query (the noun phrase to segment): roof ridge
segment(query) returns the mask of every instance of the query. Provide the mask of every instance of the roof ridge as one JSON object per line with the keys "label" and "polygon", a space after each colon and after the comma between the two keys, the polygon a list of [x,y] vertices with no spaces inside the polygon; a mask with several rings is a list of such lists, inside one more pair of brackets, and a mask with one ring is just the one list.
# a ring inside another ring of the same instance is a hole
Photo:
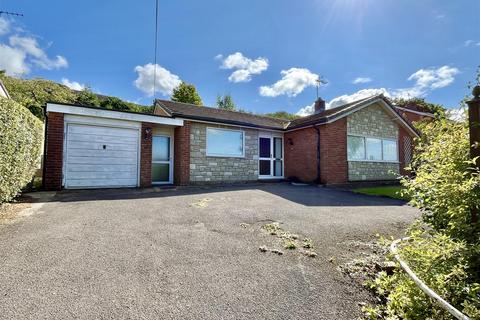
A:
{"label": "roof ridge", "polygon": [[248,115],[260,118],[264,118],[280,122],[287,122],[287,126],[291,121],[290,120],[271,117],[269,116],[255,114],[253,113],[238,111],[227,110],[216,107],[212,107],[203,105],[199,105],[188,103],[169,100],[160,99],[156,99],[155,102],[159,101],[160,103],[163,101],[173,103],[177,103],[186,105],[194,107],[201,107],[210,109],[219,110],[222,112],[226,112],[230,113]]}

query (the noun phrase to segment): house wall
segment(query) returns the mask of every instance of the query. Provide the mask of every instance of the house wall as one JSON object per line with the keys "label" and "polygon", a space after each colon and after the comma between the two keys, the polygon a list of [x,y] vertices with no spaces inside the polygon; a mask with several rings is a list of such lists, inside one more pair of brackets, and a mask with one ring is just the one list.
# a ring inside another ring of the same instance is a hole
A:
{"label": "house wall", "polygon": [[190,148],[191,126],[191,122],[185,121],[183,126],[174,128],[174,185],[186,185],[190,183]]}
{"label": "house wall", "polygon": [[285,168],[284,175],[286,179],[294,181],[298,180],[303,182],[312,183],[316,181],[317,177],[317,135],[316,131],[312,126],[304,129],[288,132],[284,134],[284,166]]}
{"label": "house wall", "polygon": [[320,126],[320,145],[321,157],[320,161],[321,173],[321,183],[328,184],[339,184],[346,183],[348,179],[347,152],[347,118],[343,118],[328,124]]}
{"label": "house wall", "polygon": [[206,155],[206,131],[207,127],[224,128],[239,130],[235,127],[223,126],[211,124],[192,122],[190,128],[190,183],[194,184],[243,181],[253,181],[258,180],[258,130],[241,128],[240,130],[244,131],[245,141],[245,157],[241,158],[233,157],[214,157]]}
{"label": "house wall", "polygon": [[140,158],[140,187],[150,187],[152,184],[151,176],[152,164],[152,135],[146,136],[146,129],[151,129],[153,133],[153,129],[156,124],[146,123],[142,122],[141,135]]}
{"label": "house wall", "polygon": [[[350,134],[374,137],[383,138],[390,138],[398,141],[399,133],[399,127],[384,110],[379,104],[374,104],[352,114],[347,117],[347,133]],[[400,166],[399,162],[394,163],[390,162],[368,161],[348,161],[348,181],[378,180],[388,180],[395,179],[400,172]],[[400,151],[401,144],[397,143]]]}
{"label": "house wall", "polygon": [[63,153],[64,118],[64,113],[48,112],[47,117],[46,138],[46,147],[44,157],[45,161],[44,166],[43,181],[43,185],[46,190],[61,190],[62,186]]}

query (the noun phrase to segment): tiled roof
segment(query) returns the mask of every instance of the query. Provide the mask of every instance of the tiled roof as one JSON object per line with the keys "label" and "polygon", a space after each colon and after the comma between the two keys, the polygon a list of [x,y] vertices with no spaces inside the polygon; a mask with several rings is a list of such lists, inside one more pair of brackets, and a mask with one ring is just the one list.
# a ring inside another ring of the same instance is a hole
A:
{"label": "tiled roof", "polygon": [[198,120],[217,122],[240,125],[251,127],[274,129],[282,130],[286,128],[289,122],[288,120],[279,119],[242,112],[230,111],[222,109],[195,105],[191,104],[177,102],[157,99],[155,103],[155,114],[160,114],[161,112],[158,108],[159,106],[172,116]]}

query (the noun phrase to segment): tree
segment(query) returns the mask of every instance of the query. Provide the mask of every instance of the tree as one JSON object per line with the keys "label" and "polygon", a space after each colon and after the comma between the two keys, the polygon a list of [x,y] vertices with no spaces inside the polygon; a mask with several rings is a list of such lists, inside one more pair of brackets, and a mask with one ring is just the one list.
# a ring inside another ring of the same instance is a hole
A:
{"label": "tree", "polygon": [[285,111],[278,111],[276,112],[270,113],[266,113],[265,116],[266,116],[279,119],[290,120],[294,120],[300,118],[300,116],[298,115],[289,113]]}
{"label": "tree", "polygon": [[87,87],[78,93],[77,100],[76,102],[81,105],[90,106],[100,106],[100,101],[97,95],[93,93],[89,87]]}
{"label": "tree", "polygon": [[230,94],[228,94],[224,96],[217,95],[217,107],[221,109],[232,111],[235,111],[237,108]]}
{"label": "tree", "polygon": [[106,98],[101,100],[100,103],[100,107],[113,110],[122,111],[129,111],[130,109],[128,103],[127,103],[116,97],[108,97]]}
{"label": "tree", "polygon": [[195,87],[193,84],[189,84],[182,81],[180,85],[176,88],[173,91],[173,93],[171,99],[173,101],[194,104],[199,106],[203,105],[203,104],[202,100]]}

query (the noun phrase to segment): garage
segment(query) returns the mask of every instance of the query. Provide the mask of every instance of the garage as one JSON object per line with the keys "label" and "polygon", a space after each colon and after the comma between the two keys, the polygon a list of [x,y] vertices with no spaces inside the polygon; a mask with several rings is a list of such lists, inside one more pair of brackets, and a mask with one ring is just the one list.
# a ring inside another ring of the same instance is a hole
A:
{"label": "garage", "polygon": [[138,185],[138,169],[139,129],[126,127],[94,124],[77,123],[67,118],[65,141],[64,188],[95,188],[118,187],[134,187]]}

